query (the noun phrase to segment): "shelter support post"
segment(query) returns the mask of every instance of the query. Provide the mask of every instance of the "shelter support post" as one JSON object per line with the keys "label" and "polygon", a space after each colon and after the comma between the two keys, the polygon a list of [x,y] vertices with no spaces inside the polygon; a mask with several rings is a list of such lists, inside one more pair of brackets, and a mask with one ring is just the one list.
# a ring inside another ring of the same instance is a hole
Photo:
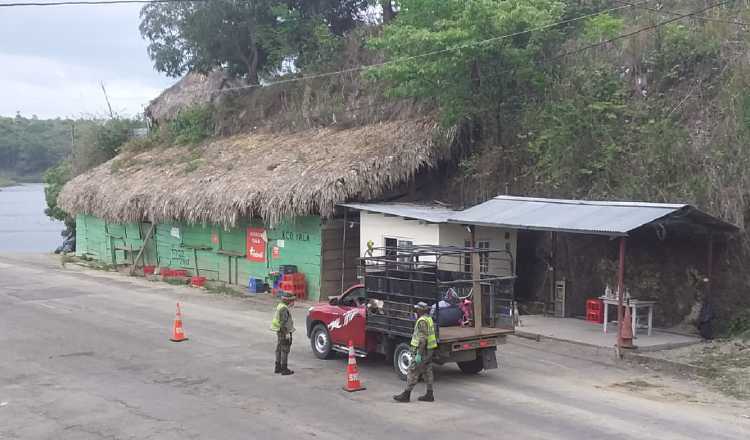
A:
{"label": "shelter support post", "polygon": [[476,247],[476,229],[475,225],[470,227],[472,249],[473,251],[471,257],[472,279],[473,304],[474,320],[475,333],[480,335],[482,327],[482,303],[481,280],[480,257]]}
{"label": "shelter support post", "polygon": [[472,279],[473,281],[472,286],[473,296],[474,318],[474,326],[477,334],[481,334],[482,324],[482,297],[481,284],[480,261],[480,256],[475,247],[475,252],[472,253]]}
{"label": "shelter support post", "polygon": [[341,281],[340,292],[342,293],[344,292],[345,274],[346,248],[347,231],[348,221],[348,208],[344,208],[344,213],[343,236],[342,240],[341,261]]}
{"label": "shelter support post", "polygon": [[[618,275],[617,284],[618,306],[618,330],[617,343],[618,355],[621,355],[623,343],[622,334],[624,322],[624,309],[623,305],[624,291],[624,272],[625,264],[626,242],[626,238],[621,236],[619,244],[619,254]],[[630,326],[630,323],[626,324]]]}
{"label": "shelter support post", "polygon": [[712,293],[713,267],[714,236],[711,233],[709,236],[707,258],[707,270],[706,281],[705,296],[704,303],[708,303],[710,301]]}

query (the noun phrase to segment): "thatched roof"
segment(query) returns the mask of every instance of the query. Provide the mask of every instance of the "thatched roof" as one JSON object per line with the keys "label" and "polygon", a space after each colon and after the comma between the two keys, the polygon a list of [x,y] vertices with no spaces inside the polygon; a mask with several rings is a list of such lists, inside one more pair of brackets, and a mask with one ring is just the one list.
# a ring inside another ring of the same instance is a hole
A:
{"label": "thatched roof", "polygon": [[193,72],[187,74],[173,85],[165,90],[146,107],[145,115],[157,123],[173,119],[180,110],[191,106],[212,103],[223,95],[219,92],[224,89],[240,87],[246,85],[243,81],[234,78],[222,71],[218,70],[205,74]]}
{"label": "thatched roof", "polygon": [[129,158],[117,158],[73,179],[65,186],[58,199],[60,206],[70,214],[87,213],[115,222],[182,220],[191,223],[216,223],[231,227],[242,217],[260,217],[273,224],[285,218],[307,214],[332,215],[337,204],[353,199],[364,200],[375,199],[394,187],[411,179],[418,171],[434,166],[450,154],[454,132],[440,131],[432,118],[383,122],[349,129],[322,128],[284,134],[242,134],[211,141],[192,150],[185,147],[151,150]]}

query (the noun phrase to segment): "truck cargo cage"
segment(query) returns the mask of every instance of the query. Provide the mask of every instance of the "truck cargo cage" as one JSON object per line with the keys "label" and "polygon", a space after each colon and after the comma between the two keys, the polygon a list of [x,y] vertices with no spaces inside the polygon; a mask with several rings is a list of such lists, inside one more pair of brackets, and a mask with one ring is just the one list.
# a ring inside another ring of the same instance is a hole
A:
{"label": "truck cargo cage", "polygon": [[[481,319],[478,327],[513,329],[514,290],[515,272],[512,254],[508,251],[484,248],[467,248],[446,246],[404,245],[403,246],[371,249],[360,261],[360,277],[363,281],[368,302],[367,315],[367,328],[396,336],[408,337],[412,334],[415,322],[413,305],[421,301],[433,306],[446,297],[446,293],[450,291],[460,298],[471,297],[474,301],[474,262],[479,262],[479,284],[481,288]],[[440,307],[435,307],[436,331],[440,339]]]}

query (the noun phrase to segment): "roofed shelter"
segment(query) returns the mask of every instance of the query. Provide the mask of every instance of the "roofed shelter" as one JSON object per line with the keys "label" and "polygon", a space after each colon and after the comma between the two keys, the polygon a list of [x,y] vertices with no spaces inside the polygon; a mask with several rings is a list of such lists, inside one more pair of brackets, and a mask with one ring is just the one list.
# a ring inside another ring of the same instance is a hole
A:
{"label": "roofed shelter", "polygon": [[336,205],[354,198],[371,199],[404,192],[418,174],[428,172],[451,154],[453,132],[439,129],[433,118],[421,117],[385,121],[348,128],[329,127],[287,132],[251,132],[207,141],[190,149],[177,146],[121,155],[72,180],[65,186],[58,199],[61,207],[77,218],[77,252],[106,263],[138,265],[137,257],[148,265],[186,269],[189,274],[245,286],[251,276],[263,280],[282,266],[293,265],[306,275],[309,299],[338,294],[341,283],[356,281],[357,242],[350,239],[351,250],[343,238],[346,234],[358,235],[352,224],[337,215]]}
{"label": "roofed shelter", "polygon": [[[705,296],[710,298],[711,280],[713,273],[714,240],[737,232],[739,228],[686,204],[673,204],[566,200],[505,196],[498,196],[488,201],[457,213],[448,219],[449,223],[478,226],[516,229],[521,231],[550,232],[554,244],[558,233],[608,237],[619,240],[617,273],[615,291],[624,292],[626,287],[624,277],[628,238],[652,230],[657,241],[663,241],[669,236],[693,241],[702,240],[705,244]],[[545,312],[551,311],[558,316],[567,316],[565,285],[560,283],[555,273],[555,255],[548,263],[547,272],[551,272],[551,281],[547,283],[550,294],[546,299]],[[597,296],[601,292],[579,293],[591,297]],[[622,302],[617,313],[622,314]],[[519,260],[519,267],[525,263]],[[623,320],[619,314],[618,323]]]}

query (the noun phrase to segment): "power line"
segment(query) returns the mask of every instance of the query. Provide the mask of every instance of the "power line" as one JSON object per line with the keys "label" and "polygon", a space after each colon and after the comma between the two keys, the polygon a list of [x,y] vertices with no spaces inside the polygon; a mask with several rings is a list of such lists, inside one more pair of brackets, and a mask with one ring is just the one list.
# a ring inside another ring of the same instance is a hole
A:
{"label": "power line", "polygon": [[446,48],[373,64],[360,66],[334,71],[308,75],[265,83],[266,84],[253,84],[223,89],[214,93],[224,93],[235,90],[249,89],[266,87],[294,82],[321,78],[366,70],[415,60],[435,55],[438,55],[472,47],[479,46],[514,37],[571,23],[607,13],[648,3],[654,0],[645,0],[638,3],[618,6],[572,18],[512,33],[477,41],[462,44]]}
{"label": "power line", "polygon": [[641,33],[646,32],[682,19],[694,16],[735,1],[736,0],[725,0],[692,12],[681,14],[673,18],[661,21],[657,23],[623,34],[616,36],[612,38],[563,53],[550,59],[551,60],[555,60],[579,53],[597,47],[634,36]]}
{"label": "power line", "polygon": [[92,5],[107,5],[130,4],[172,3],[197,2],[207,2],[212,0],[82,0],[76,1],[39,2],[26,2],[0,3],[0,7],[35,7],[58,6]]}
{"label": "power line", "polygon": [[[653,8],[636,4],[621,0],[614,0],[615,2],[620,4],[629,5],[635,8],[666,15],[678,16],[685,13],[684,12],[667,10],[660,8]],[[727,20],[716,18],[697,15],[692,18],[704,21],[708,21],[729,24],[744,26],[750,26],[750,24],[741,21]]]}
{"label": "power line", "polygon": [[[679,16],[669,19],[622,34],[603,41],[584,46],[555,56],[537,64],[537,66],[542,66],[563,58],[624,39],[632,37],[641,33],[646,32],[679,20],[697,15],[732,2],[733,0],[726,0],[695,11],[681,14]],[[219,93],[245,88],[262,87],[258,85],[253,85],[224,89],[214,92]],[[344,70],[347,71],[362,70],[368,68],[375,67],[386,63],[380,63],[375,65],[363,66]],[[298,78],[266,84],[265,86],[275,85],[296,80],[310,79],[310,76],[303,78]],[[377,105],[367,105],[360,107],[346,110],[356,110],[378,106]],[[325,112],[320,112],[314,115],[308,115],[309,117],[316,116],[322,116],[333,112]],[[516,70],[512,68],[497,73],[504,73]],[[399,101],[403,100],[414,99],[412,97],[399,98]],[[590,15],[598,15],[607,11],[601,11]],[[330,72],[324,75],[329,76],[338,72]],[[252,121],[259,121],[264,119],[260,118]],[[387,103],[383,106],[390,104],[391,103]]]}

